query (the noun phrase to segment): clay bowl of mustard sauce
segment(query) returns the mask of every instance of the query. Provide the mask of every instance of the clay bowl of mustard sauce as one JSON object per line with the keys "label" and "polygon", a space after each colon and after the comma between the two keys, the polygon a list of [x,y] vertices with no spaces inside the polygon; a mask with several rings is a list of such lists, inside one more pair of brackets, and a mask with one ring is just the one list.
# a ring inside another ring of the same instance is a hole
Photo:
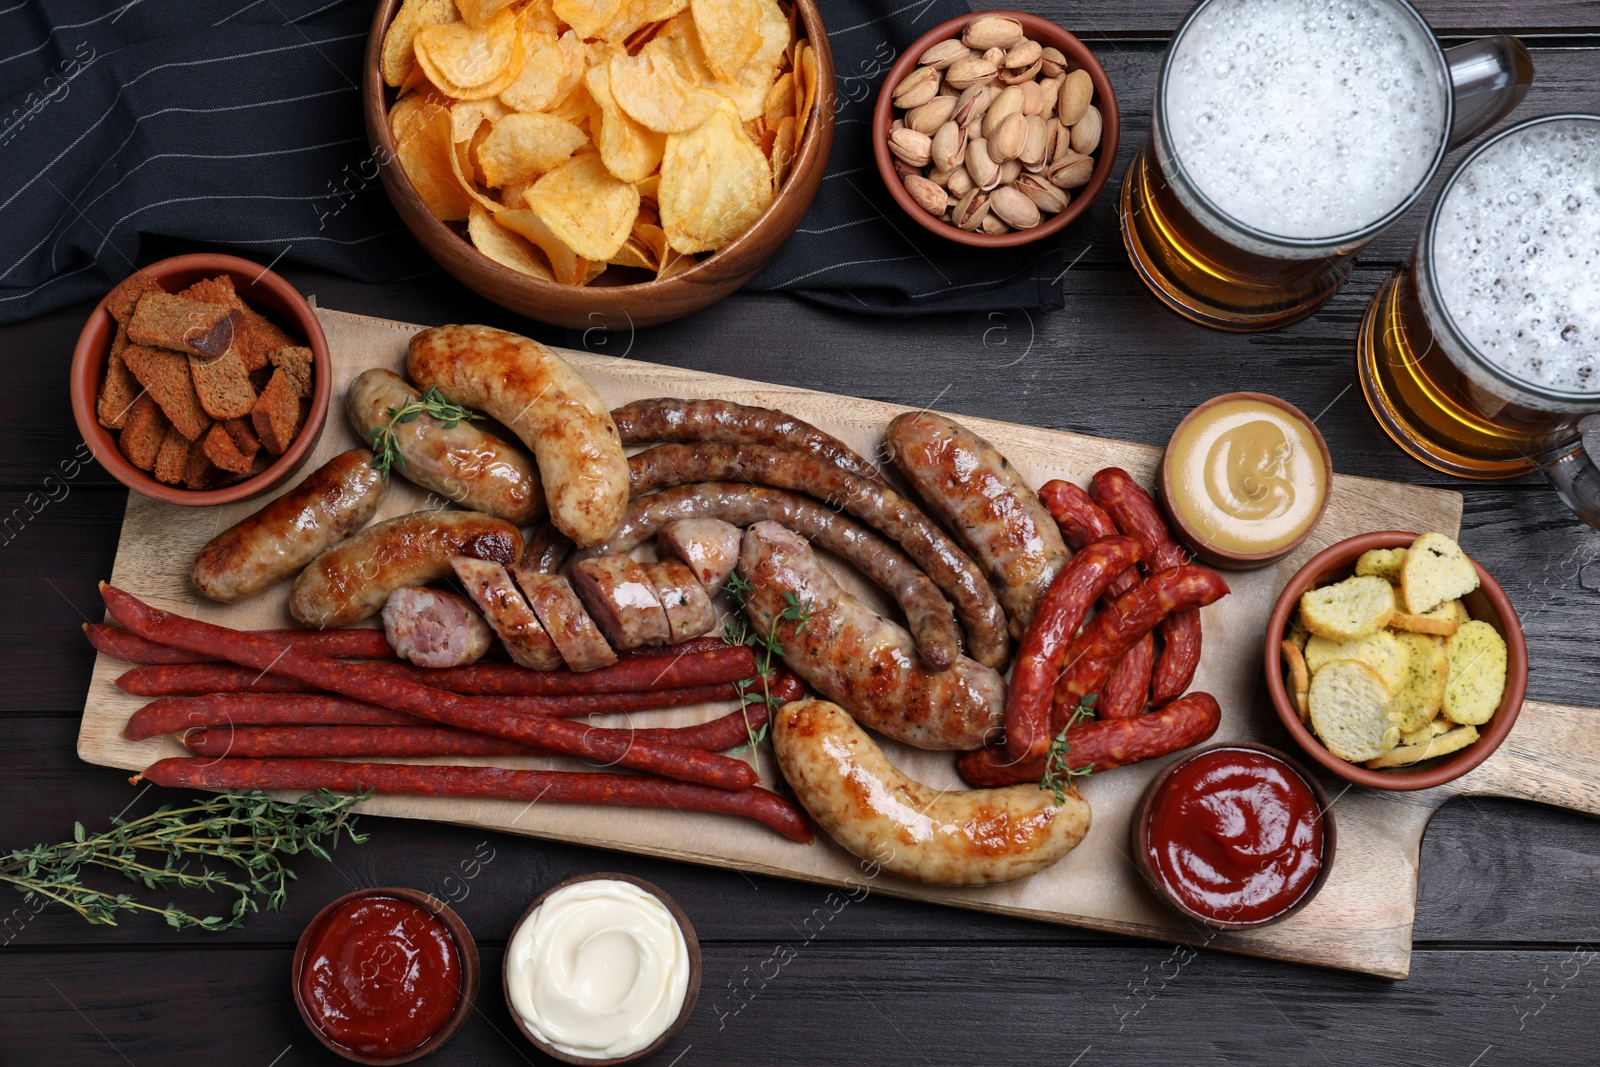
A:
{"label": "clay bowl of mustard sauce", "polygon": [[433,896],[410,888],[378,887],[342,895],[318,912],[301,936],[293,958],[291,977],[295,1002],[306,1025],[324,1046],[347,1060],[368,1065],[396,1065],[410,1062],[438,1050],[458,1032],[474,1008],[481,971],[476,945],[466,925],[453,910]]}
{"label": "clay bowl of mustard sauce", "polygon": [[701,947],[690,919],[670,896],[649,882],[621,873],[597,873],[570,878],[542,892],[514,924],[504,957],[502,987],[511,1016],[522,1034],[544,1054],[564,1063],[607,1067],[640,1061],[659,1051],[683,1029],[696,1005],[702,977]]}
{"label": "clay bowl of mustard sauce", "polygon": [[1325,441],[1310,418],[1293,405],[1266,393],[1240,392],[1221,395],[1198,406],[1177,425],[1163,457],[1158,478],[1159,499],[1177,534],[1202,562],[1219,569],[1246,570],[1265,566],[1288,555],[1314,531],[1325,511],[1332,480],[1331,458]]}

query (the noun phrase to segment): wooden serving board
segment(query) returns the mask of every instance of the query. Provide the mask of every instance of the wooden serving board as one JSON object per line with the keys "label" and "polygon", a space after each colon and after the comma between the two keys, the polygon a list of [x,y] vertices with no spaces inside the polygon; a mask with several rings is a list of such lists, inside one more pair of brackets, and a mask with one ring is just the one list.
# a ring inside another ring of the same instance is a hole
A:
{"label": "wooden serving board", "polygon": [[[1146,889],[1127,857],[1130,811],[1164,760],[1095,775],[1080,786],[1093,811],[1093,826],[1084,844],[1054,867],[1015,884],[978,889],[930,888],[871,871],[824,836],[812,847],[788,842],[757,823],[724,816],[443,798],[377,797],[363,805],[367,813],[450,822],[782,877],[1028,918],[1401,978],[1408,974],[1420,839],[1431,814],[1452,794],[1489,794],[1532,799],[1600,815],[1600,711],[1528,703],[1502,749],[1472,773],[1440,789],[1413,793],[1377,792],[1325,778],[1338,820],[1338,858],[1320,895],[1292,920],[1259,931],[1213,935],[1170,912]],[[1381,529],[1460,531],[1460,494],[1337,475],[1322,524],[1298,551],[1272,568],[1226,575],[1233,593],[1203,612],[1207,647],[1194,686],[1219,698],[1224,720],[1214,740],[1255,739],[1293,750],[1266,698],[1260,649],[1270,608],[1288,579],[1312,554],[1349,535]],[[243,603],[224,606],[201,600],[188,581],[189,564],[206,540],[260,506],[262,500],[213,508],[183,508],[130,494],[112,577],[114,584],[173,611],[237,627],[288,626],[286,582]],[[786,409],[838,435],[864,455],[877,455],[883,427],[900,406],[583,353],[565,352],[612,406],[648,396],[716,397]],[[1057,476],[1083,484],[1103,466],[1119,465],[1150,486],[1160,453],[1158,448],[962,416],[960,420],[996,444],[1035,486]],[[334,405],[308,470],[359,443],[342,416],[340,399],[353,376],[375,365],[403,371],[407,339],[421,327],[321,310],[335,366]],[[184,750],[169,738],[130,742],[120,736],[127,719],[143,702],[112,685],[128,665],[100,655],[85,703],[77,751],[85,761],[133,770]],[[890,757],[915,778],[939,787],[962,788],[950,753],[921,752],[889,741]],[[399,479],[379,512],[381,518],[439,504]],[[727,708],[706,706],[652,714],[653,723],[698,721]],[[841,579],[879,604],[878,594],[841,565]],[[530,758],[462,761],[545,767],[556,762]],[[761,768],[769,782],[775,772],[766,753]]]}

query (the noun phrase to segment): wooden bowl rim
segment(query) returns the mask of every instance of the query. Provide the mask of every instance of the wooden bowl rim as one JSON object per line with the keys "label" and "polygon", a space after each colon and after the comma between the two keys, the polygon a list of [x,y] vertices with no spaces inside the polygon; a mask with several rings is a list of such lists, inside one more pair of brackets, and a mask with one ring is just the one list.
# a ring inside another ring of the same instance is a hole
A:
{"label": "wooden bowl rim", "polygon": [[[1008,10],[986,10],[951,19],[929,30],[901,54],[879,88],[872,125],[873,151],[878,173],[891,197],[921,228],[957,243],[980,248],[1009,248],[1027,245],[1057,234],[1086,211],[1107,184],[1114,166],[1120,139],[1120,122],[1114,88],[1100,61],[1078,37],[1054,22],[1023,12]],[[968,232],[937,219],[916,205],[895,172],[886,141],[892,117],[892,90],[909,72],[926,49],[943,40],[956,38],[968,23],[985,16],[1003,16],[1020,21],[1030,37],[1057,48],[1089,72],[1095,88],[1095,104],[1102,112],[1103,128],[1094,171],[1088,184],[1076,191],[1067,208],[1031,229],[996,235]]]}
{"label": "wooden bowl rim", "polygon": [[[1337,847],[1336,819],[1325,788],[1304,764],[1277,748],[1248,740],[1215,742],[1187,753],[1170,764],[1149,783],[1136,806],[1131,824],[1130,848],[1136,868],[1161,899],[1181,914],[1214,929],[1225,930],[1255,929],[1283,922],[1307,906],[1323,887],[1335,862]],[[1228,749],[1241,749],[1259,752],[1281,760],[1307,784],[1317,805],[1323,828],[1322,866],[1299,899],[1283,911],[1264,919],[1247,922],[1232,922],[1211,917],[1195,911],[1182,902],[1156,873],[1149,861],[1148,824],[1155,799],[1161,788],[1179,768],[1208,753]]]}
{"label": "wooden bowl rim", "polygon": [[[453,909],[433,895],[405,887],[371,887],[346,893],[323,907],[307,925],[296,945],[290,977],[294,1001],[305,1025],[326,1048],[348,1060],[376,1067],[386,1067],[410,1062],[437,1050],[455,1036],[473,1011],[481,977],[481,963],[475,942],[466,924]],[[312,935],[331,914],[353,901],[373,897],[387,897],[406,901],[424,909],[441,921],[449,931],[460,955],[462,982],[456,1007],[447,1021],[432,1037],[412,1051],[393,1057],[368,1056],[340,1044],[323,1032],[312,1019],[300,994],[299,977]]]}
{"label": "wooden bowl rim", "polygon": [[[1268,690],[1280,720],[1305,753],[1325,768],[1347,781],[1377,789],[1403,791],[1433,788],[1459,778],[1484,762],[1510,733],[1524,702],[1527,678],[1527,652],[1523,628],[1517,610],[1498,582],[1474,557],[1468,556],[1480,576],[1480,588],[1467,598],[1482,595],[1499,619],[1496,628],[1507,644],[1507,677],[1503,699],[1476,742],[1454,753],[1435,757],[1411,768],[1369,769],[1340,759],[1328,751],[1301,720],[1284,683],[1280,648],[1290,618],[1302,594],[1317,581],[1330,582],[1348,576],[1360,554],[1370,549],[1408,547],[1420,534],[1402,531],[1380,531],[1355,536],[1336,543],[1308,561],[1284,587],[1269,618],[1264,644],[1264,668]],[[1495,626],[1494,619],[1481,619]]]}
{"label": "wooden bowl rim", "polygon": [[[474,245],[431,214],[395,156],[394,139],[387,120],[391,88],[384,80],[379,69],[383,36],[404,0],[379,0],[371,26],[363,73],[363,100],[369,136],[381,168],[395,184],[385,183],[385,190],[413,201],[421,224],[439,236],[459,243],[489,274],[533,293],[592,296],[598,311],[607,298],[659,298],[678,289],[694,289],[699,274],[715,260],[739,256],[766,237],[780,200],[794,191],[799,174],[815,166],[826,167],[827,159],[820,146],[826,125],[829,145],[834,122],[833,61],[825,26],[816,0],[790,0],[799,10],[807,41],[818,54],[818,81],[828,89],[819,88],[813,111],[783,184],[758,219],[729,244],[700,259],[693,266],[672,278],[617,285],[564,285],[515,271],[483,254]],[[773,246],[772,255],[782,246],[782,240]]]}
{"label": "wooden bowl rim", "polygon": [[[1247,570],[1265,566],[1286,556],[1300,546],[1316,529],[1324,517],[1332,491],[1333,470],[1330,451],[1324,438],[1314,421],[1292,403],[1270,394],[1253,391],[1236,391],[1211,398],[1192,409],[1176,426],[1163,452],[1157,479],[1158,494],[1165,512],[1183,540],[1203,562],[1226,569]],[[1282,547],[1255,553],[1236,552],[1211,545],[1182,515],[1171,503],[1170,491],[1172,445],[1193,419],[1220,404],[1237,400],[1252,400],[1278,408],[1299,421],[1309,429],[1321,456],[1325,480],[1322,499],[1307,528],[1293,540]]]}
{"label": "wooden bowl rim", "polygon": [[[508,935],[502,965],[502,992],[510,1015],[519,1032],[542,1052],[559,1061],[584,1067],[612,1067],[645,1059],[658,1051],[684,1028],[694,1011],[702,982],[703,964],[698,934],[688,916],[672,897],[653,883],[629,874],[610,872],[595,872],[570,877],[543,890],[514,922]],[[528,917],[555,892],[576,884],[601,880],[612,880],[630,883],[660,900],[680,927],[688,953],[690,973],[683,1004],[674,1022],[645,1048],[628,1056],[608,1058],[591,1058],[572,1055],[550,1046],[533,1033],[512,1003],[509,988],[511,957],[510,944]]]}
{"label": "wooden bowl rim", "polygon": [[100,465],[127,488],[159,501],[186,506],[207,506],[237,502],[272,490],[296,472],[313,451],[325,423],[332,391],[332,360],[323,329],[308,301],[285,279],[261,265],[236,256],[214,253],[191,253],[157,261],[138,270],[160,281],[189,272],[204,277],[227,274],[246,288],[260,287],[281,301],[313,354],[313,400],[304,425],[289,449],[261,473],[220,489],[192,490],[166,485],[132,465],[123,455],[112,432],[99,424],[96,405],[117,326],[106,307],[110,292],[99,301],[87,319],[76,343],[70,369],[71,403],[78,430]]}

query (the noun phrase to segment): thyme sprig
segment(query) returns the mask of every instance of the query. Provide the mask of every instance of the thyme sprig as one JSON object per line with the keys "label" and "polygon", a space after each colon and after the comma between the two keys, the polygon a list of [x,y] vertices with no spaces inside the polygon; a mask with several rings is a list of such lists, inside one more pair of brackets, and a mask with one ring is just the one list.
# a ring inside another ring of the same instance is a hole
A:
{"label": "thyme sprig", "polygon": [[[765,635],[751,628],[746,618],[746,603],[748,594],[754,587],[735,572],[724,587],[737,606],[738,612],[725,623],[724,638],[729,644],[750,646],[756,649],[758,665],[758,678],[746,678],[734,683],[744,707],[754,703],[765,703],[771,711],[776,709],[780,702],[770,692],[773,659],[782,655],[782,644],[777,637],[777,626],[784,622],[796,622],[795,635],[802,634],[811,617],[811,602],[799,600],[791,590],[783,592],[785,607],[773,619]],[[752,751],[768,736],[770,721],[758,730],[751,730],[747,717],[746,722],[749,746]],[[760,693],[755,692],[759,683]]]}
{"label": "thyme sprig", "polygon": [[[326,860],[343,833],[355,844],[367,839],[355,831],[351,807],[367,795],[342,796],[323,790],[293,802],[275,800],[262,791],[228,793],[179,808],[168,806],[134,820],[112,819],[112,829],[90,836],[81,822],[74,823],[72,840],[54,845],[37,845],[0,855],[0,880],[15,885],[30,904],[40,897],[67,906],[93,925],[116,925],[117,914],[146,912],[159,915],[174,929],[193,927],[214,931],[240,926],[247,914],[259,911],[262,899],[272,910],[281,910],[293,872],[285,867],[281,857],[307,852]],[[95,867],[113,870],[149,890],[178,888],[235,894],[230,914],[193,915],[170,903],[163,907],[139,902],[129,893],[106,893],[81,882],[81,871]],[[219,860],[232,865],[238,872],[210,865]]]}
{"label": "thyme sprig", "polygon": [[394,466],[404,469],[404,456],[400,453],[396,426],[415,420],[425,414],[442,423],[445,429],[454,429],[461,421],[482,420],[485,416],[448,400],[434,387],[430,387],[427,391],[397,408],[389,408],[387,423],[368,432],[370,446],[375,455],[371,466],[386,477]]}
{"label": "thyme sprig", "polygon": [[1071,746],[1068,736],[1068,732],[1084,721],[1093,717],[1093,710],[1099,695],[1092,693],[1083,697],[1078,705],[1068,717],[1067,721],[1052,741],[1045,758],[1045,769],[1040,782],[1040,789],[1051,789],[1058,804],[1064,803],[1066,790],[1072,787],[1075,779],[1089,777],[1093,772],[1095,764],[1091,763],[1082,768],[1075,769],[1070,766],[1069,757]]}

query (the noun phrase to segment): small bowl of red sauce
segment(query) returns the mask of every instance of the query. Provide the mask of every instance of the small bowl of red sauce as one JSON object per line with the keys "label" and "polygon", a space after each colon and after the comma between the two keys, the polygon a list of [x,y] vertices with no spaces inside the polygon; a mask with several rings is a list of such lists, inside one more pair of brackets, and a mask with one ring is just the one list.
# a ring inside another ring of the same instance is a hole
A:
{"label": "small bowl of red sauce", "polygon": [[1132,822],[1132,852],[1135,864],[1154,890],[1179,912],[1216,929],[1234,930],[1255,928],[1283,921],[1308,904],[1325,882],[1335,856],[1336,830],[1327,795],[1319,783],[1296,761],[1271,747],[1245,742],[1224,742],[1201,750],[1171,765],[1148,786]]}
{"label": "small bowl of red sauce", "polygon": [[433,1052],[451,1039],[472,1011],[480,980],[480,965],[475,943],[462,919],[447,905],[427,894],[407,888],[371,888],[344,895],[322,909],[301,936],[293,959],[292,980],[295,1002],[306,1025],[327,1048],[351,1061],[371,1065],[405,1064]]}

